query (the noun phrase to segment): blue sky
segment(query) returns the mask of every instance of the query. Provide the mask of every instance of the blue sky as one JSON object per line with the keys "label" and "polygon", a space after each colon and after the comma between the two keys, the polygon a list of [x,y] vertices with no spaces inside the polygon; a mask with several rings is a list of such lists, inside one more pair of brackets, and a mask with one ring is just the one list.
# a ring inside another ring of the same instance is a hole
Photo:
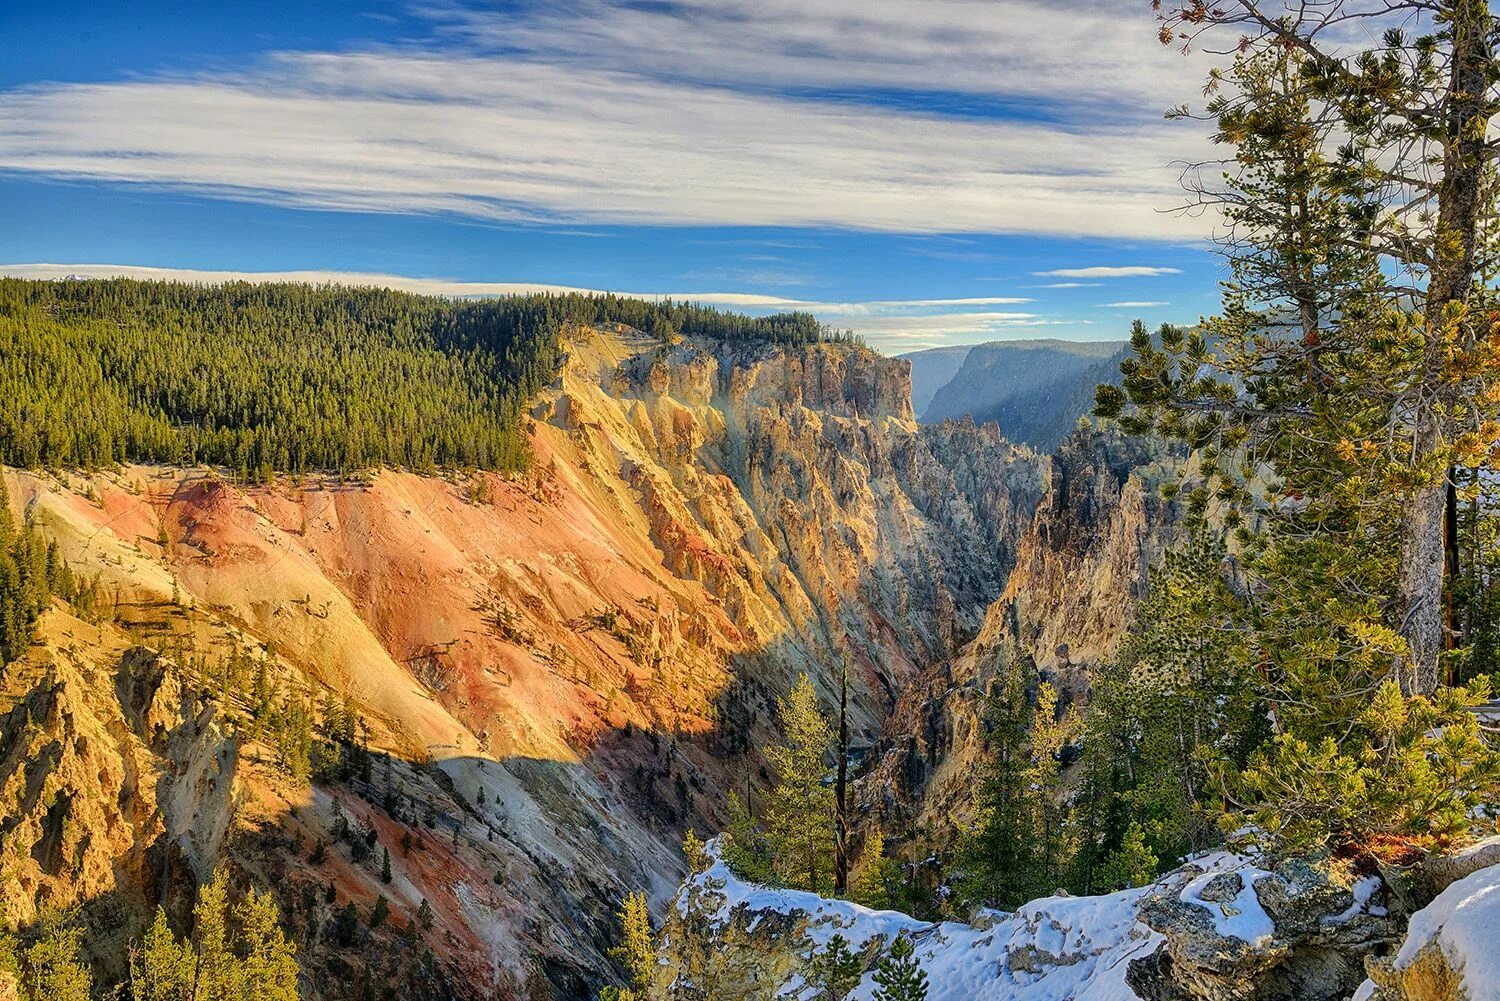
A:
{"label": "blue sky", "polygon": [[465,295],[541,285],[685,296],[759,312],[797,305],[890,351],[1014,337],[1121,339],[1131,318],[1191,322],[1214,307],[1217,263],[1204,244],[1211,222],[1167,212],[1181,199],[1172,162],[1204,156],[1202,126],[1163,122],[1160,109],[1195,96],[1204,65],[1157,45],[1148,5],[1078,0],[695,0],[399,3],[47,4],[21,0],[0,14],[0,264],[12,274],[155,272],[212,278],[231,273],[306,273]]}

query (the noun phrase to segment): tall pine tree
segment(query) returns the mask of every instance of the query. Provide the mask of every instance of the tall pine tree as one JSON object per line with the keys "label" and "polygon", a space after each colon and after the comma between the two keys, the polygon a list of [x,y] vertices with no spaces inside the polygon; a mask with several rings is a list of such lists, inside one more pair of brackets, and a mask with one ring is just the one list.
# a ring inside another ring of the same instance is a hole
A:
{"label": "tall pine tree", "polygon": [[[1164,330],[1157,345],[1138,330],[1123,389],[1100,388],[1100,413],[1124,414],[1130,427],[1182,437],[1202,450],[1218,498],[1244,501],[1243,472],[1270,464],[1275,474],[1270,511],[1299,509],[1294,526],[1375,535],[1394,552],[1376,591],[1392,595],[1381,620],[1401,640],[1388,653],[1398,682],[1407,695],[1434,693],[1446,644],[1444,584],[1459,468],[1482,464],[1500,436],[1500,345],[1494,336],[1496,190],[1491,125],[1500,109],[1499,22],[1486,0],[1393,3],[1353,13],[1346,4],[1253,0],[1224,4],[1180,0],[1159,5],[1163,42],[1188,46],[1214,34],[1233,40],[1231,62],[1212,71],[1203,110],[1228,154],[1195,190],[1200,201],[1225,210],[1222,244],[1232,270],[1223,312],[1202,335]],[[1342,28],[1357,21],[1364,44],[1346,39]]]}
{"label": "tall pine tree", "polygon": [[819,708],[817,696],[808,677],[804,673],[787,697],[779,701],[779,721],[784,740],[766,751],[777,778],[767,802],[768,837],[777,874],[789,886],[815,892],[824,892],[831,886],[835,812],[834,792],[824,783],[828,771],[827,757],[833,744],[833,730]]}
{"label": "tall pine tree", "polygon": [[[644,892],[636,891],[625,896],[618,913],[622,934],[621,945],[610,951],[612,956],[624,966],[629,984],[629,996],[644,999],[648,994],[657,963],[657,950],[651,926],[648,905]],[[622,991],[620,997],[626,997],[628,993]]]}

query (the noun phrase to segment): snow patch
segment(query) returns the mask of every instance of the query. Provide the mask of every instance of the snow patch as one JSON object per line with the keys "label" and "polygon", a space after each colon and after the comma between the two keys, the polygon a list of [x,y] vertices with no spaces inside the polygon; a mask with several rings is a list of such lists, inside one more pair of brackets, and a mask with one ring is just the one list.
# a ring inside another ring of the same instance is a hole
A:
{"label": "snow patch", "polygon": [[1359,914],[1367,912],[1373,916],[1382,917],[1388,913],[1386,908],[1378,905],[1370,906],[1370,901],[1375,893],[1383,884],[1379,876],[1369,875],[1357,881],[1351,888],[1353,899],[1351,905],[1338,915],[1328,916],[1323,919],[1323,925],[1334,926],[1343,924]]}
{"label": "snow patch", "polygon": [[[1268,941],[1275,933],[1275,924],[1262,908],[1254,884],[1271,873],[1250,864],[1243,858],[1219,851],[1204,857],[1195,864],[1205,867],[1206,871],[1189,882],[1181,891],[1180,900],[1206,908],[1212,916],[1216,932],[1221,936],[1238,938],[1250,945],[1258,947]],[[1224,873],[1237,873],[1241,880],[1241,887],[1232,901],[1210,901],[1200,896],[1211,882]]]}

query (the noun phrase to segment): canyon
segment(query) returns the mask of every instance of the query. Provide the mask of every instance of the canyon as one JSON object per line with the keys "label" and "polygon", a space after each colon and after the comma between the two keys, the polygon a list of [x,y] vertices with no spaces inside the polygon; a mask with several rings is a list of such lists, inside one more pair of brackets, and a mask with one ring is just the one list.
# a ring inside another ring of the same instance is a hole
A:
{"label": "canyon", "polygon": [[[277,889],[317,996],[330,997],[385,955],[404,996],[591,996],[608,971],[616,901],[639,888],[661,907],[682,878],[681,836],[721,830],[730,790],[761,787],[776,698],[806,673],[829,706],[847,670],[852,741],[867,762],[858,786],[871,824],[922,810],[963,817],[963,773],[982,749],[981,700],[997,650],[1020,649],[1086,699],[1085,667],[1110,654],[1143,590],[1145,569],[1172,533],[1175,511],[1152,491],[1153,470],[1172,460],[1125,440],[1084,429],[1052,458],[965,419],[924,426],[913,421],[909,365],[851,344],[777,345],[647,336],[621,324],[571,328],[561,375],[533,401],[525,426],[534,458],[528,474],[376,472],[237,483],[214,469],[131,465],[95,474],[5,471],[11,505],[107,596],[108,621],[80,622],[59,606],[42,620],[40,644],[5,674],[1,706],[23,738],[0,750],[0,789],[17,808],[3,833],[8,918],[25,924],[48,907],[81,906],[104,944],[138,929],[157,900],[183,913],[182,887],[228,859]],[[251,662],[281,690],[353,706],[372,765],[347,782],[298,782],[284,773],[235,694],[212,682],[214,663]],[[349,902],[366,909],[383,895],[394,915],[350,956],[316,934]],[[383,883],[376,856],[356,862],[337,841],[351,825],[389,853],[392,879]],[[429,908],[431,962],[405,936]]]}

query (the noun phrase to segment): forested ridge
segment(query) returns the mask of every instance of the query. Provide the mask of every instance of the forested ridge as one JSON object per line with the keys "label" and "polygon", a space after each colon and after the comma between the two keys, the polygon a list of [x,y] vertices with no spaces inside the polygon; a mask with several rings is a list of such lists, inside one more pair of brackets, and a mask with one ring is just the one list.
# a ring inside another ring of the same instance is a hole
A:
{"label": "forested ridge", "polygon": [[529,399],[555,377],[563,357],[558,334],[568,324],[625,323],[666,339],[682,334],[796,345],[834,337],[807,313],[750,317],[684,303],[587,294],[531,295],[485,300],[450,300],[377,288],[239,283],[208,285],[116,279],[51,282],[0,279],[0,462],[20,467],[63,466],[94,468],[130,461],[217,465],[248,478],[314,470],[346,472],[384,465],[423,470],[441,467],[524,468],[529,455],[519,419]]}

